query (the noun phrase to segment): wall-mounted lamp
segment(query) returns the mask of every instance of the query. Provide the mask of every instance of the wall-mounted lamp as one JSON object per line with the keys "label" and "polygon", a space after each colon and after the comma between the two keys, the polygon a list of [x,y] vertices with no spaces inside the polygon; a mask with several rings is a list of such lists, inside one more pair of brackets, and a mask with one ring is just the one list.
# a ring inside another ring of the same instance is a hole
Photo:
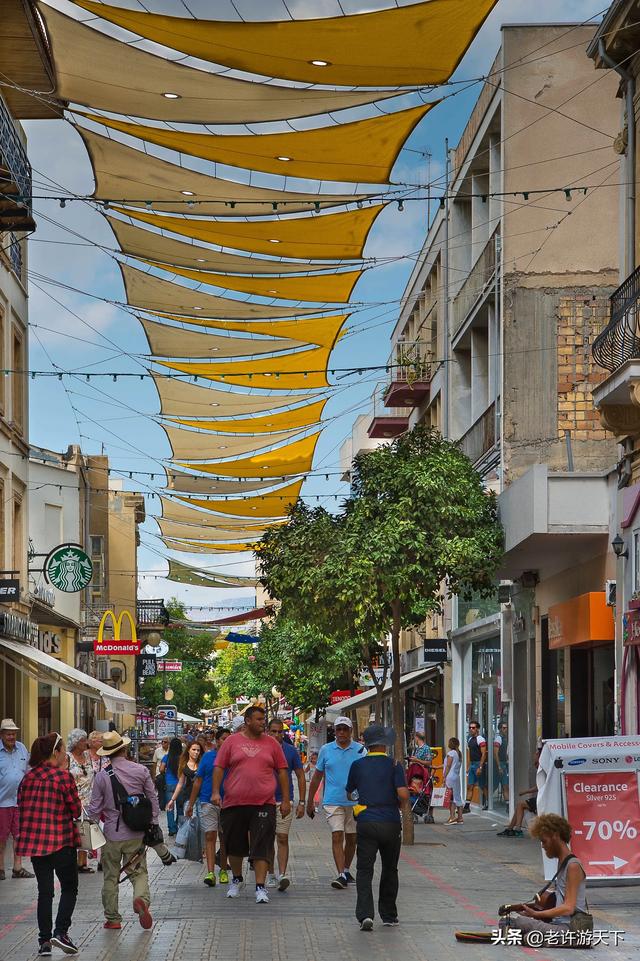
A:
{"label": "wall-mounted lamp", "polygon": [[618,533],[611,543],[612,548],[615,555],[619,558],[623,557],[628,559],[629,553],[627,549],[625,549],[625,542],[619,533]]}

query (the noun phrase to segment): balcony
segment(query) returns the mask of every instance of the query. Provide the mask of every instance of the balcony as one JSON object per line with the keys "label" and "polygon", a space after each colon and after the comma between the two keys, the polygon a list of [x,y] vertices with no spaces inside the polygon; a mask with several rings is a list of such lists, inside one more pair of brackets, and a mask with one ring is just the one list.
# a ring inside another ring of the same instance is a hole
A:
{"label": "balcony", "polygon": [[417,341],[409,342],[401,341],[396,344],[388,363],[390,370],[390,380],[384,393],[383,404],[389,408],[413,408],[418,406],[429,396],[432,371],[432,352],[425,342]]}
{"label": "balcony", "polygon": [[156,627],[166,627],[170,620],[169,614],[164,604],[164,599],[150,599],[146,600],[138,600],[136,606],[136,614],[137,626],[147,628]]}
{"label": "balcony", "polygon": [[493,285],[496,267],[496,236],[499,236],[497,228],[491,235],[478,259],[460,289],[452,304],[451,315],[451,330],[452,336],[456,335],[473,309],[482,302]]}
{"label": "balcony", "polygon": [[495,417],[495,403],[492,403],[480,417],[462,437],[459,442],[460,448],[474,465],[488,452],[495,446],[496,440]]}
{"label": "balcony", "polygon": [[595,362],[601,367],[613,373],[627,361],[640,358],[640,332],[638,326],[638,301],[640,297],[640,267],[638,267],[610,297],[610,318],[606,328],[598,335],[593,344],[592,351]]}
{"label": "balcony", "polygon": [[408,429],[409,423],[410,409],[406,407],[397,407],[389,408],[386,404],[386,385],[380,384],[373,393],[373,415],[367,431],[370,439],[389,440],[398,437]]}
{"label": "balcony", "polygon": [[0,98],[0,231],[19,231],[30,232],[36,229],[32,215],[32,181],[31,166],[28,160],[26,151],[13,120],[2,98]]}

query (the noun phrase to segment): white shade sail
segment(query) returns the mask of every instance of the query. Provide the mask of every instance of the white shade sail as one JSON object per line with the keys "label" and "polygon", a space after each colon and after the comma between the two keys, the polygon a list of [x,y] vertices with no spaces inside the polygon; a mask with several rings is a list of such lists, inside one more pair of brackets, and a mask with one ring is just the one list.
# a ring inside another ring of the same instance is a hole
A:
{"label": "white shade sail", "polygon": [[220,435],[209,432],[202,433],[163,425],[171,445],[174,458],[224,459],[262,450],[300,435],[300,430],[290,430],[254,436]]}
{"label": "white shade sail", "polygon": [[142,317],[138,318],[144,329],[153,356],[172,357],[205,358],[213,359],[259,355],[298,348],[300,343],[294,340],[269,338],[261,339],[250,337],[243,338],[200,332],[151,321]]}
{"label": "white shade sail", "polygon": [[261,395],[253,393],[249,394],[236,391],[227,391],[212,387],[207,387],[152,372],[152,377],[160,398],[161,412],[164,415],[206,417],[219,416],[223,417],[238,416],[284,409],[298,404],[314,401],[319,395],[314,393]]}

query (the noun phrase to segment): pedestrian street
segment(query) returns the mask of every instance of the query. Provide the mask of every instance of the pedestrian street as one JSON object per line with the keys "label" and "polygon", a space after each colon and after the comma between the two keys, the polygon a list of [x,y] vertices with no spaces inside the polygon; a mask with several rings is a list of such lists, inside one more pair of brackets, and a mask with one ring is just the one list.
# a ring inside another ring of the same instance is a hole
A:
{"label": "pedestrian street", "polygon": [[[94,961],[236,961],[397,961],[480,961],[527,956],[545,961],[567,961],[576,957],[573,951],[456,943],[455,929],[481,930],[492,925],[498,905],[510,899],[528,897],[542,885],[539,845],[530,839],[500,840],[494,834],[502,826],[483,816],[466,816],[463,826],[416,825],[416,845],[403,848],[400,864],[399,927],[383,927],[377,920],[372,933],[361,932],[354,916],[355,890],[337,891],[329,886],[335,870],[331,857],[330,837],[322,812],[311,822],[307,817],[293,825],[291,837],[291,887],[283,895],[269,888],[270,904],[255,904],[252,875],[238,900],[225,898],[226,886],[207,888],[202,882],[204,867],[184,860],[165,868],[152,852],[148,852],[154,925],[148,932],[142,930],[131,908],[131,890],[127,882],[119,887],[123,924],[122,931],[104,931],[101,899],[102,874],[81,876],[79,898],[70,933],[80,949],[80,957]],[[638,896],[636,887],[588,889],[596,929],[626,932],[619,947],[601,945],[590,950],[591,960],[636,961],[640,947],[640,921],[637,910]],[[35,881],[7,880],[0,883],[0,961],[29,961],[36,956]],[[445,813],[437,812],[436,818],[443,822]],[[65,957],[54,948],[54,957]]]}

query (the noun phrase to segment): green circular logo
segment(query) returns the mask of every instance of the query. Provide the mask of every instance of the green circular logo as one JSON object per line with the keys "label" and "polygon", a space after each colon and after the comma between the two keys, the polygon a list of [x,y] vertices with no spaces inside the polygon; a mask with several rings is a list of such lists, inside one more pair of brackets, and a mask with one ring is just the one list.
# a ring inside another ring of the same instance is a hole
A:
{"label": "green circular logo", "polygon": [[52,550],[47,557],[44,564],[45,579],[61,592],[70,593],[76,593],[88,586],[92,579],[93,571],[92,561],[88,555],[79,545],[71,544],[64,544]]}

